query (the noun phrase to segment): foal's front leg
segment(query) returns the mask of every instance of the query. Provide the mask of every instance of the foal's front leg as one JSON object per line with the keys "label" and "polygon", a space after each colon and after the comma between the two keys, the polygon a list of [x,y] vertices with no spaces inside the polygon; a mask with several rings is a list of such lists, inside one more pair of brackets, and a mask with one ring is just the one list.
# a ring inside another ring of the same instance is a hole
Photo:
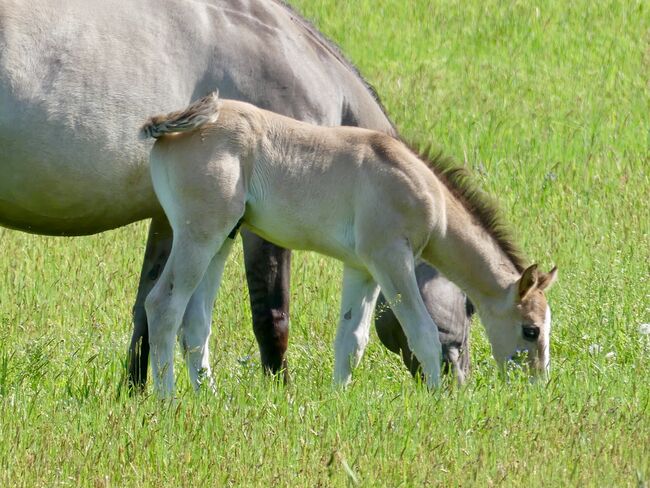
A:
{"label": "foal's front leg", "polygon": [[340,320],[335,341],[334,384],[342,386],[346,386],[351,380],[352,369],[358,365],[368,342],[371,317],[379,291],[379,287],[368,273],[346,266],[344,268]]}
{"label": "foal's front leg", "polygon": [[208,341],[210,336],[212,313],[216,296],[219,289],[226,260],[234,242],[234,238],[228,238],[213,258],[197,289],[192,296],[187,306],[180,331],[179,338],[185,357],[191,382],[196,390],[204,383],[213,388],[213,383],[209,360],[209,348]]}
{"label": "foal's front leg", "polygon": [[374,277],[379,284],[384,295],[400,323],[407,338],[409,347],[421,364],[427,383],[429,387],[438,387],[440,381],[441,345],[437,326],[428,311],[420,293],[415,274],[415,266],[413,254],[407,245],[399,242],[393,245],[384,247],[369,254],[368,267]]}

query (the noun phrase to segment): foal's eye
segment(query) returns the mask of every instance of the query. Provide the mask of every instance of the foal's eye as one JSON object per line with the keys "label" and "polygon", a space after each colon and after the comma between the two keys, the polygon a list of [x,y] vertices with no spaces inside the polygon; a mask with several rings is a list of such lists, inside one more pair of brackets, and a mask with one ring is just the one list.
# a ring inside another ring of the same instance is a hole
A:
{"label": "foal's eye", "polygon": [[524,325],[522,327],[524,339],[532,341],[535,340],[539,337],[540,331],[539,327],[536,326]]}

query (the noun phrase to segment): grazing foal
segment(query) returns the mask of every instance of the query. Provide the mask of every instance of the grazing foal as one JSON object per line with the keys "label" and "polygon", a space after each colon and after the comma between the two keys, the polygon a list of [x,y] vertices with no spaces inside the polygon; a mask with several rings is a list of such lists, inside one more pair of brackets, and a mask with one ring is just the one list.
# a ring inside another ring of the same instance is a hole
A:
{"label": "grazing foal", "polygon": [[324,128],[304,123],[236,101],[221,100],[214,94],[199,100],[185,110],[150,119],[142,128],[142,136],[158,138],[151,153],[151,171],[154,188],[173,229],[173,248],[160,279],[146,300],[154,386],[159,395],[170,396],[174,390],[173,357],[175,338],[178,332],[194,386],[210,378],[208,355],[209,320],[188,320],[179,332],[190,296],[216,292],[236,228],[242,223],[267,240],[285,248],[313,250],[344,262],[340,320],[335,342],[335,383],[346,385],[367,344],[372,312],[380,287],[403,328],[410,348],[420,363],[429,387],[439,385],[441,350],[437,327],[425,307],[416,282],[415,263],[418,258],[435,266],[467,292],[485,326],[496,361],[501,364],[520,350],[527,350],[531,371],[544,372],[549,366],[550,313],[544,293],[556,278],[556,268],[547,274],[539,272],[535,264],[527,268],[493,212],[457,171],[444,168],[440,158],[426,164],[397,139],[377,132],[351,127]]}

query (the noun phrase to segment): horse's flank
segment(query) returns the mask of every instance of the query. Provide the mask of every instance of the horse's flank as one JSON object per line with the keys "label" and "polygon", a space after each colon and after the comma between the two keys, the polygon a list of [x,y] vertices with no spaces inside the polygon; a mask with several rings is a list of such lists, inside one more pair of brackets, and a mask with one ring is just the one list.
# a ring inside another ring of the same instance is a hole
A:
{"label": "horse's flank", "polygon": [[83,236],[162,214],[152,189],[148,169],[149,145],[138,143],[135,130],[147,115],[181,106],[217,88],[228,98],[245,100],[289,116],[319,124],[358,124],[395,133],[380,104],[349,62],[343,63],[339,52],[282,3],[261,1],[239,2],[237,6],[225,0],[178,2],[172,0],[129,2],[114,0],[66,0],[61,2],[4,0],[0,12],[0,157],[0,225],[36,233]]}

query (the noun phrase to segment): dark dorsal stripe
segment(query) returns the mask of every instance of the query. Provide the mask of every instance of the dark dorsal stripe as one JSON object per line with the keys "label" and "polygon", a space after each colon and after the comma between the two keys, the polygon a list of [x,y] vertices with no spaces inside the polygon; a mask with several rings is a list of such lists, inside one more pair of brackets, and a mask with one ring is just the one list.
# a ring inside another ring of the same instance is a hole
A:
{"label": "dark dorsal stripe", "polygon": [[416,156],[426,164],[453,195],[474,218],[477,223],[490,235],[514,266],[519,273],[523,272],[527,268],[527,263],[521,251],[514,241],[511,232],[502,219],[497,203],[478,187],[467,169],[457,164],[452,158],[445,156],[440,152],[433,152],[430,146],[420,151],[414,151],[410,145],[406,144]]}

